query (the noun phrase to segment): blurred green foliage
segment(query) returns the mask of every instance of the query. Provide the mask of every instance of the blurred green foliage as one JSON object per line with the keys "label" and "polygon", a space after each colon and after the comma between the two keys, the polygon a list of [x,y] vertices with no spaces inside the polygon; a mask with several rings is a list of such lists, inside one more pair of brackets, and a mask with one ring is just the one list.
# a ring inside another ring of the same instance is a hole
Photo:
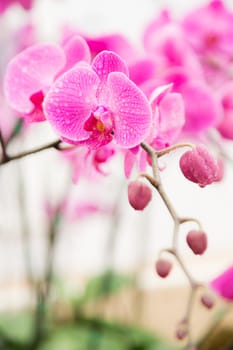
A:
{"label": "blurred green foliage", "polygon": [[[126,287],[133,286],[135,282],[134,278],[117,274],[111,271],[108,271],[103,274],[89,280],[82,295],[72,300],[71,304],[75,309],[74,316],[69,319],[59,320],[54,316],[51,305],[47,311],[43,326],[44,331],[43,338],[33,348],[33,350],[131,350],[172,350],[172,347],[150,332],[135,326],[117,322],[108,321],[101,317],[90,316],[85,313],[85,305],[90,302],[94,302],[118,292]],[[31,340],[34,332],[35,323],[33,310],[14,314],[1,314],[0,319],[0,350],[32,350]],[[61,280],[59,284],[61,288]]]}

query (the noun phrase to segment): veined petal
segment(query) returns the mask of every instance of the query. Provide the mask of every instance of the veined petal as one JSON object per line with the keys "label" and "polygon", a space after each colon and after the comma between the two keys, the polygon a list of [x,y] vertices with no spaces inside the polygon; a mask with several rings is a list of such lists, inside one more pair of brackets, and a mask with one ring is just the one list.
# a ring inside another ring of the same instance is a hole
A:
{"label": "veined petal", "polygon": [[66,65],[63,71],[66,71],[73,67],[74,65],[80,61],[84,61],[90,64],[91,56],[90,50],[86,42],[81,36],[77,35],[74,36],[70,38],[65,44],[63,48],[66,56]]}
{"label": "veined petal", "polygon": [[96,72],[99,77],[101,81],[106,81],[107,78],[109,73],[114,72],[121,72],[127,75],[128,76],[129,74],[128,69],[126,63],[122,60],[120,56],[115,53],[111,51],[101,51],[94,59],[92,65],[92,69]]}
{"label": "veined petal", "polygon": [[121,146],[125,148],[130,148],[139,144],[148,135],[151,124],[151,111],[148,100],[143,93],[133,82],[129,80],[125,74],[118,72],[109,73],[107,84],[110,94],[108,103],[111,110],[114,114],[115,134],[115,141]]}
{"label": "veined petal", "polygon": [[31,96],[35,93],[49,87],[53,81],[56,75],[64,66],[66,61],[64,53],[62,49],[56,45],[42,44],[37,44],[23,51],[11,60],[7,68],[4,84],[5,94],[8,101],[12,108],[23,114],[28,114],[33,110],[34,106],[30,99]]}
{"label": "veined petal", "polygon": [[94,59],[92,65],[92,69],[96,72],[99,77],[101,82],[98,88],[97,95],[99,103],[100,104],[104,104],[108,99],[109,92],[107,87],[106,84],[108,76],[111,72],[121,72],[127,75],[128,76],[129,75],[127,66],[126,65],[124,61],[116,53],[109,51],[101,51]]}
{"label": "veined petal", "polygon": [[83,127],[85,122],[88,118],[92,110],[96,104],[96,93],[99,83],[99,79],[95,72],[94,72],[89,68],[82,66],[77,66],[70,70],[63,75],[53,84],[44,101],[44,112],[46,117],[57,133],[69,140],[74,141],[82,140],[87,138],[89,134]]}

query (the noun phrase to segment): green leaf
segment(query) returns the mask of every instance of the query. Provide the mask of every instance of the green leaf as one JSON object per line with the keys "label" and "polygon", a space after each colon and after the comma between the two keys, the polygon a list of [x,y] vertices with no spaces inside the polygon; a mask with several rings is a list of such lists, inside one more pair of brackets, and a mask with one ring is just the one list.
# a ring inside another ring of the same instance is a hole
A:
{"label": "green leaf", "polygon": [[134,283],[134,278],[116,273],[112,271],[108,271],[103,274],[94,278],[90,279],[86,286],[84,294],[79,301],[79,303],[84,303],[97,300],[113,294],[126,287],[132,286]]}

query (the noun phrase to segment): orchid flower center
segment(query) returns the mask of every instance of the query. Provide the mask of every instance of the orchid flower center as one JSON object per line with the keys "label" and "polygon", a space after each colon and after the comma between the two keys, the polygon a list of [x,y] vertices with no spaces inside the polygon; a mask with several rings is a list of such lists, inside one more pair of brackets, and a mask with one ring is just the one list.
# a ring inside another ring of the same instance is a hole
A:
{"label": "orchid flower center", "polygon": [[107,108],[104,106],[98,106],[91,114],[91,115],[85,123],[84,128],[87,131],[94,132],[98,132],[102,134],[106,134],[113,133],[113,115],[111,111]]}
{"label": "orchid flower center", "polygon": [[41,108],[44,98],[44,95],[42,91],[37,91],[39,92],[34,93],[30,98],[31,101],[35,107],[36,108]]}

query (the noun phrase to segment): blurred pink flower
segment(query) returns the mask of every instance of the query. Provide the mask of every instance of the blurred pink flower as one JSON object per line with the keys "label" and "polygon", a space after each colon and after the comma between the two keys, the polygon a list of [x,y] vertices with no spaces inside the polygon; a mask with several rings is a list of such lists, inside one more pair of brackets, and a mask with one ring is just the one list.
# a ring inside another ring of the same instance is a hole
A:
{"label": "blurred pink flower", "polygon": [[223,137],[230,140],[233,140],[233,82],[229,80],[229,82],[225,84],[219,93],[221,97],[221,99],[223,110],[223,117],[219,124],[217,125],[218,130]]}
{"label": "blurred pink flower", "polygon": [[212,0],[208,4],[194,10],[185,17],[182,23],[187,39],[198,53],[205,54],[220,55],[220,56],[224,55],[228,56],[233,54],[232,42],[233,40],[233,13],[225,7],[223,0]]}
{"label": "blurred pink flower", "polygon": [[6,11],[8,7],[16,3],[18,3],[26,10],[30,10],[32,7],[34,0],[1,0],[0,3],[0,14],[2,14]]}
{"label": "blurred pink flower", "polygon": [[229,301],[233,301],[233,265],[232,265],[213,280],[210,282],[210,286],[218,295],[224,299]]}
{"label": "blurred pink flower", "polygon": [[154,58],[160,68],[159,71],[163,73],[163,71],[171,67],[185,67],[192,70],[192,73],[197,76],[202,76],[202,69],[197,57],[196,57],[195,53],[189,44],[186,38],[182,28],[179,23],[173,20],[170,15],[168,11],[165,10],[161,12],[160,16],[147,26],[145,31],[143,40],[145,48],[149,53],[154,54]]}
{"label": "blurred pink flower", "polygon": [[133,147],[140,143],[148,134],[151,123],[151,112],[149,103],[142,92],[128,77],[128,68],[122,59],[115,53],[108,51],[103,51],[94,58],[91,66],[82,64],[79,64],[55,81],[45,98],[44,107],[46,117],[56,131],[64,141],[73,144],[87,145],[90,149],[97,149],[109,143],[114,139],[118,145],[124,148],[128,148]]}

